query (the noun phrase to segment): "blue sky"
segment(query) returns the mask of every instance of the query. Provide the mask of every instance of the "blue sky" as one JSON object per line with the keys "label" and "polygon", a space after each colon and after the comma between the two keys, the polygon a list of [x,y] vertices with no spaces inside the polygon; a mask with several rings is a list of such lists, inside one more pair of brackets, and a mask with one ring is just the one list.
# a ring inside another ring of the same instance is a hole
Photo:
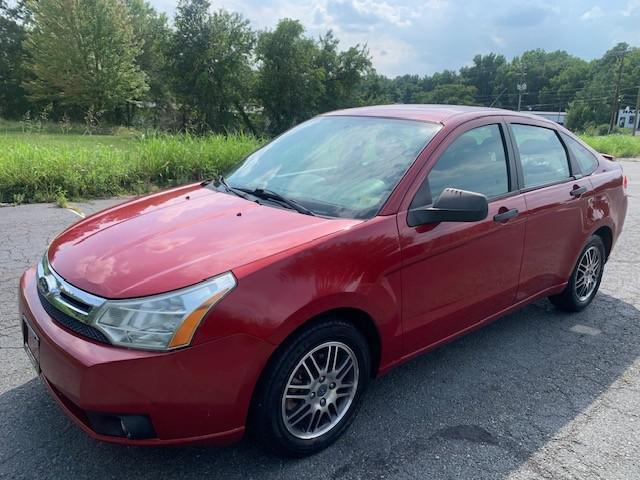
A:
{"label": "blue sky", "polygon": [[[279,18],[286,17],[300,19],[311,35],[318,35],[330,29],[334,30],[343,48],[358,43],[367,43],[373,58],[374,65],[379,72],[391,76],[407,73],[430,74],[447,68],[456,69],[470,62],[475,54],[494,52],[503,54],[509,59],[527,49],[542,48],[548,50],[562,49],[585,59],[592,59],[600,56],[617,43],[623,41],[635,46],[640,46],[640,0],[581,1],[573,0],[539,1],[519,0],[489,0],[485,1],[451,0],[212,0],[213,9],[222,8],[242,13],[258,29],[272,28]],[[177,0],[149,0],[156,8],[172,16]]]}

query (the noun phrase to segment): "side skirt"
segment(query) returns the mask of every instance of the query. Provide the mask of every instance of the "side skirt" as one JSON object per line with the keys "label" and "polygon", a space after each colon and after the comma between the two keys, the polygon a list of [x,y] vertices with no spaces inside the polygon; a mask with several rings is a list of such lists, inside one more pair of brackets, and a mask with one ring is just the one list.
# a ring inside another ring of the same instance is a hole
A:
{"label": "side skirt", "polygon": [[455,340],[467,334],[491,323],[499,318],[515,311],[526,305],[538,300],[560,292],[566,287],[566,282],[546,289],[532,296],[522,300],[474,324],[467,328],[417,350],[411,353],[407,354],[392,362],[379,368],[378,377],[384,375],[397,366],[414,358]]}

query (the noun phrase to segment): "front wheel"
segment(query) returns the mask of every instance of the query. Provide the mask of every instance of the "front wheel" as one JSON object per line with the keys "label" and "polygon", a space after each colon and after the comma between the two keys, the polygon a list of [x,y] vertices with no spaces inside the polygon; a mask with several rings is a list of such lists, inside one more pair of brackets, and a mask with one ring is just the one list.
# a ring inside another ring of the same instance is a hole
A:
{"label": "front wheel", "polygon": [[278,352],[266,371],[260,383],[254,403],[252,425],[264,446],[279,453],[295,456],[309,455],[329,446],[345,431],[354,418],[364,392],[369,382],[371,366],[367,342],[361,333],[351,324],[335,319],[314,325],[298,334]]}
{"label": "front wheel", "polygon": [[563,310],[577,312],[582,310],[588,306],[596,295],[602,278],[605,260],[605,247],[602,239],[595,235],[590,237],[580,255],[577,263],[566,287],[560,294],[549,297],[551,302],[558,308]]}

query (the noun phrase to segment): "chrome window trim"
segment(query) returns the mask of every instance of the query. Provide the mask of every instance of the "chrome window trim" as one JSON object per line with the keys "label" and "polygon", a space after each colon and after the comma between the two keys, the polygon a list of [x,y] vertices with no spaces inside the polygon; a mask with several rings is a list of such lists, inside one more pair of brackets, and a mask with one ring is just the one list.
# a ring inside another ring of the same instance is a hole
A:
{"label": "chrome window trim", "polygon": [[[46,253],[37,267],[37,287],[39,291],[52,306],[71,317],[85,324],[95,325],[95,315],[107,300],[79,289],[68,283],[58,274],[51,268]],[[65,300],[61,295],[61,293],[74,300],[87,306],[89,310],[85,311]]]}

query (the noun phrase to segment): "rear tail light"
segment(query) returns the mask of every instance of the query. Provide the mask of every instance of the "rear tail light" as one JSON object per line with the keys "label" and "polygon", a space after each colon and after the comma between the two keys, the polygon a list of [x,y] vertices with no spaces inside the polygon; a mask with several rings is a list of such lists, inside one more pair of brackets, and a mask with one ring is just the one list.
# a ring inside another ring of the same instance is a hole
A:
{"label": "rear tail light", "polygon": [[625,175],[623,175],[623,189],[626,191],[628,188],[628,177]]}

